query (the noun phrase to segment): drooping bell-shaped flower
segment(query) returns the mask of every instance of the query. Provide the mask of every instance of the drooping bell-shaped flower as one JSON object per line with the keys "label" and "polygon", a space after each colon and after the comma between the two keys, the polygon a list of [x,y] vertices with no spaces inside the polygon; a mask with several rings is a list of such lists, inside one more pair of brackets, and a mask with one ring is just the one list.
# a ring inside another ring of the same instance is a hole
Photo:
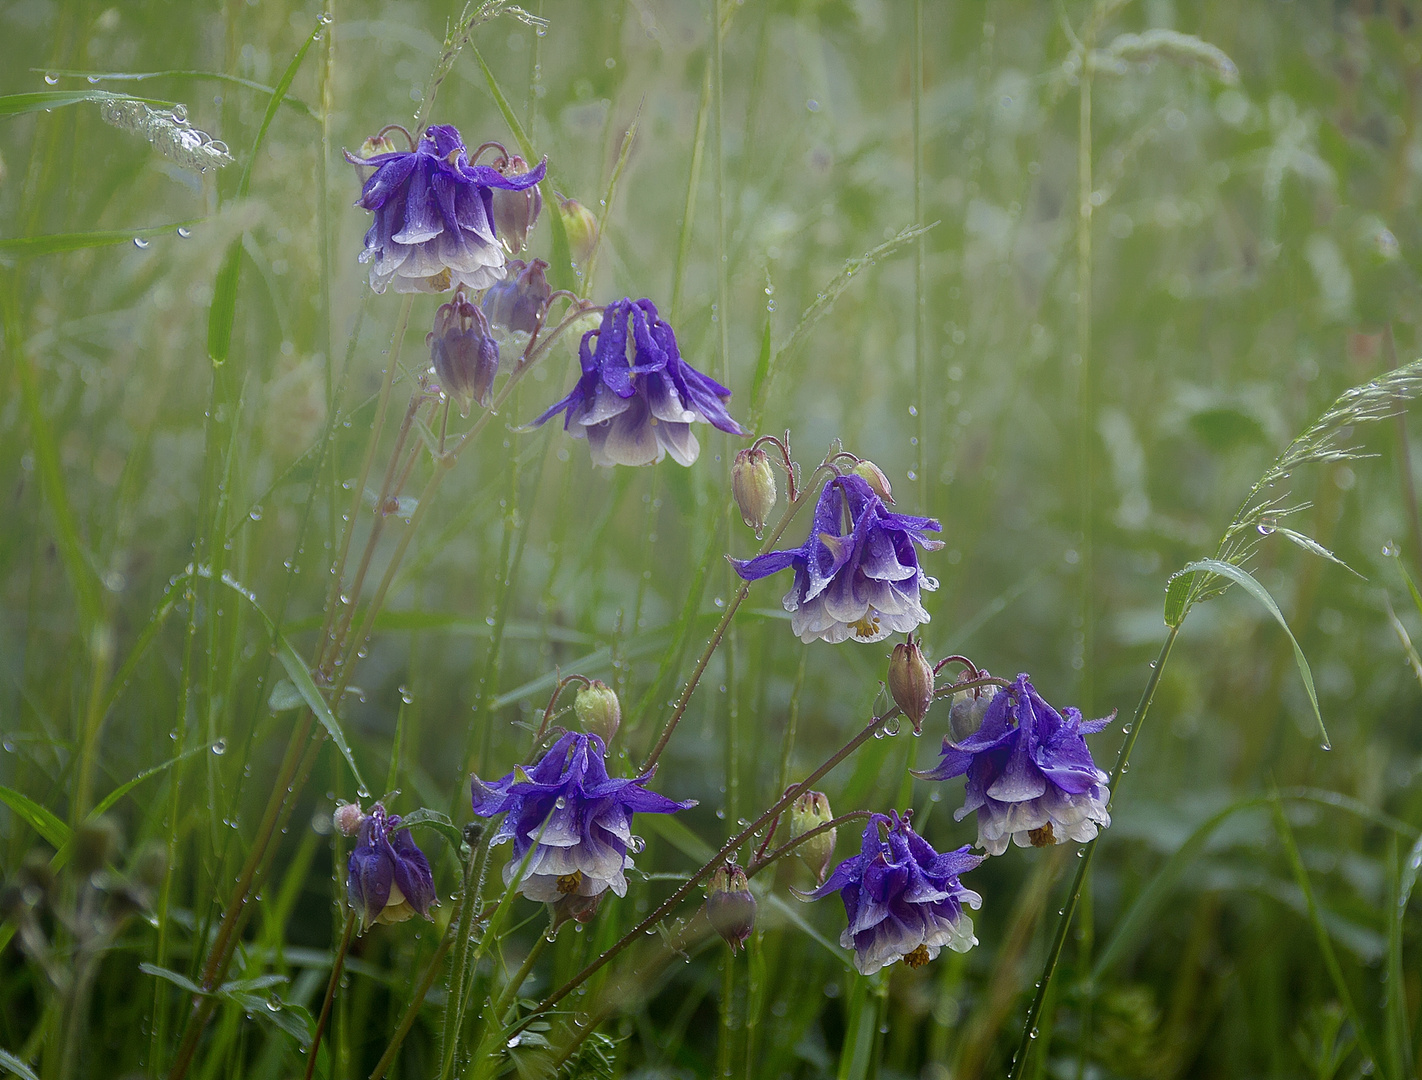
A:
{"label": "drooping bell-shaped flower", "polygon": [[[824,884],[804,897],[813,901],[839,891],[848,921],[839,941],[843,947],[855,949],[854,967],[865,976],[901,959],[910,967],[919,967],[937,957],[943,946],[964,953],[976,943],[971,919],[963,907],[979,908],[982,897],[961,885],[959,877],[984,861],[966,847],[940,854],[912,830],[907,816],[893,812],[890,817],[873,813],[863,833],[861,853],[840,863]],[[881,837],[880,826],[887,827],[887,834]]]}
{"label": "drooping bell-shaped flower", "polygon": [[606,306],[599,329],[585,332],[580,347],[581,377],[570,393],[531,423],[539,426],[560,412],[565,414],[565,430],[577,438],[588,438],[594,465],[645,465],[660,461],[668,452],[679,464],[690,466],[699,455],[699,444],[690,427],[694,423],[707,423],[736,436],[744,433],[724,409],[731,392],[682,360],[672,327],[660,318],[651,300],[624,299]]}
{"label": "drooping bell-shaped flower", "polygon": [[549,265],[543,259],[534,259],[528,264],[514,258],[506,264],[507,275],[504,280],[490,287],[483,297],[481,306],[490,323],[496,328],[505,331],[532,334],[539,326],[546,312],[552,291],[544,275]]}
{"label": "drooping bell-shaped flower", "polygon": [[1086,842],[1110,825],[1108,776],[1096,765],[1082,736],[1103,730],[1115,716],[1086,722],[1077,708],[1065,709],[1065,717],[1042,699],[1022,673],[1013,685],[991,696],[978,721],[970,704],[954,727],[955,735],[944,738],[938,767],[914,774],[925,780],[943,780],[967,774],[966,802],[955,814],[957,821],[976,810],[978,817],[978,846],[995,856],[1005,851],[1010,840],[1021,847],[1042,847],[1071,840]]}
{"label": "drooping bell-shaped flower", "polygon": [[426,340],[431,352],[431,361],[443,392],[460,407],[461,415],[468,417],[472,403],[488,406],[499,363],[499,346],[492,334],[488,320],[482,310],[471,302],[461,288],[452,300],[438,307],[432,329]]}
{"label": "drooping bell-shaped flower", "polygon": [[605,764],[606,746],[598,735],[570,732],[561,737],[534,766],[525,771],[521,768],[490,784],[472,776],[473,813],[482,817],[504,814],[491,842],[496,844],[512,838],[514,851],[503,872],[505,884],[514,884],[529,899],[553,903],[567,895],[596,896],[610,888],[618,897],[626,894],[625,868],[633,863],[627,852],[639,850],[642,842],[630,833],[633,813],[670,813],[696,805],[694,800],[674,801],[644,788],[652,773],[629,779],[610,779]]}
{"label": "drooping bell-shaped flower", "polygon": [[713,872],[708,882],[705,912],[713,927],[730,948],[733,954],[741,949],[753,930],[756,916],[757,903],[749,888],[746,874],[739,866],[722,864]]}
{"label": "drooping bell-shaped flower", "polygon": [[781,602],[791,614],[791,629],[806,643],[818,638],[834,644],[851,637],[858,641],[875,642],[896,633],[909,633],[930,619],[920,602],[920,589],[935,590],[939,584],[920,570],[915,545],[931,550],[943,545],[926,537],[924,532],[941,529],[933,519],[891,513],[867,481],[855,474],[831,478],[819,497],[809,535],[801,548],[770,552],[747,561],[731,560],[739,576],[751,582],[787,568],[795,569],[794,583]]}
{"label": "drooping bell-shaped flower", "polygon": [[471,165],[459,131],[451,125],[431,125],[412,150],[383,153],[364,158],[346,153],[347,160],[359,166],[376,166],[375,172],[366,180],[357,205],[375,215],[359,260],[370,263],[370,286],[379,294],[392,284],[396,292],[439,293],[462,285],[477,291],[502,279],[505,254],[496,232],[493,191],[523,192],[544,178],[545,162],[522,174],[505,176],[492,167]]}
{"label": "drooping bell-shaped flower", "polygon": [[[518,254],[526,245],[527,236],[537,221],[543,206],[543,197],[536,182],[533,186],[521,189],[494,189],[493,194],[493,215],[496,234],[509,254]],[[513,155],[497,170],[506,177],[520,177],[530,172],[527,162],[519,155]]]}
{"label": "drooping bell-shaped flower", "polygon": [[427,917],[436,896],[430,865],[397,815],[388,815],[382,803],[376,802],[360,824],[358,840],[349,857],[347,889],[348,899],[364,933],[373,924],[402,922],[416,914]]}

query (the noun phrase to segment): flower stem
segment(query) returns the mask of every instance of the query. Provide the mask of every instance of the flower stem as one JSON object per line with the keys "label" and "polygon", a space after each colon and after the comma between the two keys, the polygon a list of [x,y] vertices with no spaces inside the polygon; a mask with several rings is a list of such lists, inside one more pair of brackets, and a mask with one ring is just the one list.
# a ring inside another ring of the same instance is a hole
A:
{"label": "flower stem", "polygon": [[[520,1030],[535,1018],[545,1013],[604,966],[640,936],[648,932],[669,913],[699,884],[765,825],[883,728],[886,723],[901,715],[901,710],[896,706],[876,716],[858,733],[802,781],[786,789],[781,798],[723,845],[721,849],[647,917],[542,1002],[509,1033]],[[944,687],[936,692],[939,697],[981,685],[1000,685],[1004,680],[985,679]]]}
{"label": "flower stem", "polygon": [[[1061,912],[1056,933],[1029,1009],[1017,1049],[1010,1065],[1009,1080],[1018,1080],[1022,1075],[1044,1002],[1067,938],[1099,837],[1087,842],[1080,850],[1077,870]],[[1144,719],[1150,708],[1162,674],[1179,630],[1178,624],[1170,629],[1152,666],[1151,674],[1133,716],[1110,776],[1110,784],[1113,797],[1118,793],[1118,783],[1124,773]]]}
{"label": "flower stem", "polygon": [[392,1063],[407,1034],[411,1029],[428,993],[449,950],[455,939],[467,896],[462,893],[458,905],[451,915],[450,922],[413,994],[389,1043],[370,1075],[369,1080],[382,1080]]}
{"label": "flower stem", "polygon": [[[720,619],[680,695],[656,743],[638,771],[645,774],[655,765],[685,711],[701,677],[729,627],[736,611],[748,594],[752,583],[746,581],[737,591]],[[818,487],[817,479],[820,472],[833,467],[822,464],[810,478],[804,489],[790,502],[780,520],[758,550],[758,555],[770,550],[777,542],[791,521]]]}
{"label": "flower stem", "polygon": [[509,981],[492,1010],[492,1017],[496,1024],[502,1022],[503,1014],[512,1004],[520,989],[547,945],[556,937],[556,927],[551,917],[548,927],[538,938],[532,946],[518,969]]}
{"label": "flower stem", "polygon": [[339,985],[344,963],[353,934],[355,923],[355,912],[352,908],[348,913],[345,922],[341,942],[333,960],[331,973],[321,1011],[312,1039],[304,1080],[312,1080],[317,1062],[320,1043],[329,1020],[330,1014],[336,991]]}
{"label": "flower stem", "polygon": [[857,810],[838,816],[786,842],[767,855],[758,855],[745,871],[746,877],[749,879],[803,843],[821,834],[835,829],[840,825],[855,820],[871,817],[871,811]]}

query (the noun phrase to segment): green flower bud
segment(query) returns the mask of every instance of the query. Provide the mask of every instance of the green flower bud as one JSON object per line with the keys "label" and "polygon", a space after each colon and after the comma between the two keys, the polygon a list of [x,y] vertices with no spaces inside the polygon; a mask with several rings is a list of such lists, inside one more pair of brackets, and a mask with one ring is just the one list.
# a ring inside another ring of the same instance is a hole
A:
{"label": "green flower bud", "polygon": [[912,722],[915,734],[921,733],[923,720],[932,704],[934,691],[934,675],[932,666],[924,656],[917,639],[895,645],[890,661],[887,680],[891,695],[902,712]]}
{"label": "green flower bud", "polygon": [[952,741],[961,743],[979,730],[982,725],[985,713],[992,700],[1002,689],[996,686],[988,686],[974,690],[964,690],[955,695],[949,712],[949,722]]}
{"label": "green flower bud", "polygon": [[894,504],[890,482],[884,473],[871,461],[865,459],[858,462],[853,468],[852,472],[867,482],[871,488],[883,502],[890,505]]}
{"label": "green flower bud", "polygon": [[619,727],[621,718],[620,703],[614,690],[601,680],[593,680],[591,684],[579,690],[575,702],[575,712],[581,725],[585,731],[599,736],[605,744],[611,741]]}
{"label": "green flower bud", "polygon": [[[790,835],[793,840],[832,820],[833,814],[826,795],[822,792],[810,791],[803,794],[792,804],[790,818]],[[835,847],[837,829],[831,828],[800,844],[795,850],[798,856],[816,877],[822,883],[829,871]]]}
{"label": "green flower bud", "polygon": [[769,457],[763,450],[756,448],[740,450],[735,457],[732,470],[732,484],[733,494],[746,526],[754,530],[757,540],[762,537],[767,519],[777,500],[777,485]]}
{"label": "green flower bud", "polygon": [[560,197],[558,208],[574,259],[578,262],[585,262],[590,256],[596,244],[598,233],[598,223],[593,213],[575,200],[570,198],[566,199]]}

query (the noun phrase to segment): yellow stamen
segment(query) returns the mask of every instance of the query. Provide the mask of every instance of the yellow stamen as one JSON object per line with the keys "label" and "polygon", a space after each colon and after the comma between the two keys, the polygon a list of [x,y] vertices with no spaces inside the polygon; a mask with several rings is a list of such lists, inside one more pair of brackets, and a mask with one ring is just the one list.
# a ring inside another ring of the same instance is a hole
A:
{"label": "yellow stamen", "polygon": [[880,622],[878,614],[872,608],[864,617],[850,624],[857,638],[866,639],[872,637],[879,633]]}
{"label": "yellow stamen", "polygon": [[920,944],[912,951],[904,955],[903,960],[908,967],[916,969],[929,963],[931,958],[926,945]]}
{"label": "yellow stamen", "polygon": [[451,275],[449,269],[445,268],[435,275],[431,276],[428,280],[431,286],[434,291],[444,291],[450,288],[451,282]]}
{"label": "yellow stamen", "polygon": [[583,876],[581,871],[575,871],[571,874],[559,876],[556,883],[557,891],[562,895],[569,895],[577,892]]}
{"label": "yellow stamen", "polygon": [[1056,841],[1051,821],[1041,827],[1029,831],[1029,839],[1033,847],[1041,847],[1052,846]]}

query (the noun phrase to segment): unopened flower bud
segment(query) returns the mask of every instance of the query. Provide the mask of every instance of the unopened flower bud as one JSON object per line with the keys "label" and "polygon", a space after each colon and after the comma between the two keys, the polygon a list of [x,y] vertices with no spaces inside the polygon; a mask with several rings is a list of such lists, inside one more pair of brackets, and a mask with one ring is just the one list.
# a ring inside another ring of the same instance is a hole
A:
{"label": "unopened flower bud", "polygon": [[[794,839],[834,819],[826,794],[808,790],[792,803],[790,819],[790,837]],[[795,852],[821,883],[827,875],[834,851],[837,829],[830,828],[797,846]]]}
{"label": "unopened flower bud", "polygon": [[[991,686],[962,691],[955,695],[949,714],[949,723],[952,741],[960,743],[974,734],[981,728],[986,710],[993,699],[1002,690],[998,686]],[[987,675],[986,670],[980,674]]]}
{"label": "unopened flower bud", "polygon": [[532,334],[542,322],[551,294],[551,289],[545,275],[548,265],[543,259],[535,259],[527,265],[516,259],[506,263],[507,278],[487,289],[480,306],[493,327],[506,330]]}
{"label": "unopened flower bud", "polygon": [[556,900],[548,903],[551,918],[554,930],[570,919],[581,925],[586,924],[594,919],[605,891],[591,896],[586,896],[576,892],[565,893],[560,894]]}
{"label": "unopened flower bud", "polygon": [[431,358],[441,390],[452,400],[458,402],[462,416],[467,417],[474,402],[487,407],[499,361],[499,348],[484,314],[460,289],[451,302],[441,305],[436,314],[433,329],[426,339],[431,351]]}
{"label": "unopened flower bud", "polygon": [[[383,135],[375,135],[364,140],[360,147],[358,157],[368,159],[377,156],[396,152],[397,148],[393,142]],[[362,185],[377,170],[378,166],[363,164],[356,162],[355,167],[357,176]]]}
{"label": "unopened flower bud", "polygon": [[358,803],[345,803],[337,806],[332,816],[335,827],[344,837],[356,836],[366,816]]}
{"label": "unopened flower bud", "polygon": [[598,735],[605,744],[611,741],[619,727],[621,718],[620,702],[614,690],[601,680],[593,680],[590,685],[580,689],[575,700],[575,712],[582,727],[589,733]]}
{"label": "unopened flower bud", "polygon": [[[521,190],[494,189],[492,193],[493,213],[495,233],[509,253],[516,254],[526,246],[527,234],[531,231],[541,212],[543,201],[539,186],[535,185]],[[518,155],[512,155],[499,170],[506,177],[522,176],[530,171],[527,162]]]}
{"label": "unopened flower bud", "polygon": [[732,467],[732,486],[733,494],[746,526],[754,530],[757,539],[761,539],[767,519],[777,500],[777,486],[770,460],[766,452],[757,447],[738,451]]}
{"label": "unopened flower bud", "polygon": [[915,734],[921,733],[923,720],[932,704],[934,692],[934,675],[932,666],[924,656],[918,640],[895,645],[890,661],[887,680],[891,695],[902,712],[912,722]]}
{"label": "unopened flower bud", "polygon": [[598,226],[596,218],[591,211],[573,199],[560,199],[559,211],[574,259],[579,262],[585,262],[590,256],[597,240]]}
{"label": "unopened flower bud", "polygon": [[735,954],[742,947],[754,928],[757,903],[749,888],[746,875],[740,867],[721,865],[713,872],[709,880],[705,905],[706,914],[713,927]]}
{"label": "unopened flower bud", "polygon": [[894,501],[890,483],[885,474],[871,461],[863,458],[854,467],[852,472],[867,482],[871,488],[884,503],[892,505]]}

